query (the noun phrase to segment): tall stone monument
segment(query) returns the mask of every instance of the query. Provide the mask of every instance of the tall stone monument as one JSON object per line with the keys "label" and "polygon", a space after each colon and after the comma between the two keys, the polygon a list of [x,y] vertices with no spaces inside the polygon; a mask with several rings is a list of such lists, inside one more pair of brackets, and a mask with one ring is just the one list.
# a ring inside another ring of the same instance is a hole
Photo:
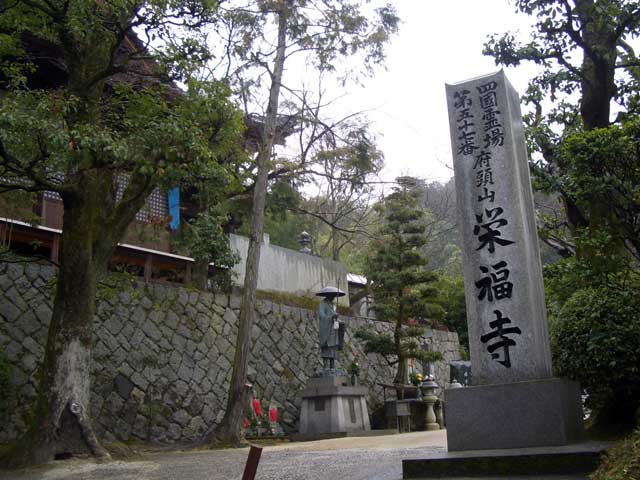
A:
{"label": "tall stone monument", "polygon": [[472,370],[472,387],[445,391],[449,451],[561,445],[581,440],[583,433],[579,383],[552,377],[552,370],[541,267],[525,141],[518,95],[501,71],[446,87],[453,155],[459,220],[462,236],[466,302]]}

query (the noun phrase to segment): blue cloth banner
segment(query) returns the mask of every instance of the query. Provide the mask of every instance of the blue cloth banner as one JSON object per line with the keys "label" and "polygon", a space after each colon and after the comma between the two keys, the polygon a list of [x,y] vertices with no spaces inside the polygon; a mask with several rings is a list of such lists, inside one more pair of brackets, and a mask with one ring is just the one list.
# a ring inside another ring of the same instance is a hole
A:
{"label": "blue cloth banner", "polygon": [[171,222],[169,223],[169,227],[172,231],[178,229],[180,222],[180,188],[176,187],[168,191],[168,209],[171,216]]}

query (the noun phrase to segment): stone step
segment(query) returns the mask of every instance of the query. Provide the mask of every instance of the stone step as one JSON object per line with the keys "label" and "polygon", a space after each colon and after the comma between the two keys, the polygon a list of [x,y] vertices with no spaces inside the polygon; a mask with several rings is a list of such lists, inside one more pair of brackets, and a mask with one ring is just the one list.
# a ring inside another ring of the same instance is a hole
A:
{"label": "stone step", "polygon": [[516,475],[559,475],[566,474],[587,473],[596,469],[601,454],[610,445],[606,443],[587,442],[568,446],[491,450],[478,450],[451,452],[437,452],[420,459],[408,459],[402,461],[403,479],[449,478],[467,476],[497,476],[512,477]]}

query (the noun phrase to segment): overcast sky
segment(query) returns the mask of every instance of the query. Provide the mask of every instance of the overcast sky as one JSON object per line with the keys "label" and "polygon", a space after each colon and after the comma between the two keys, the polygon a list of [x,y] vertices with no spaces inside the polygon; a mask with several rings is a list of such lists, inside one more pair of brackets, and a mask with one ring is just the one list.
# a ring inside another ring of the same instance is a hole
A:
{"label": "overcast sky", "polygon": [[[378,133],[378,143],[386,158],[386,166],[382,176],[387,181],[399,175],[408,174],[443,182],[453,175],[448,122],[444,85],[461,81],[498,70],[491,58],[482,55],[483,44],[489,34],[518,29],[525,34],[529,31],[532,19],[525,15],[515,13],[515,7],[506,0],[393,0],[403,21],[399,33],[388,47],[387,71],[378,70],[374,78],[366,80],[363,88],[351,86],[348,104],[351,109],[370,110],[368,116],[373,122],[373,130]],[[534,71],[530,68],[520,67],[505,70],[510,81],[519,93],[523,93]]]}

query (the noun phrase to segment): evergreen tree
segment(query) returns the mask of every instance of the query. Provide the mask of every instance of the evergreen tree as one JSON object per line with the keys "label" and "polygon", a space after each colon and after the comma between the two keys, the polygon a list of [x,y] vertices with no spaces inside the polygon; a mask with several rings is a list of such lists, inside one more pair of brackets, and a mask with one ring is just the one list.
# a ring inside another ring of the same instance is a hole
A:
{"label": "evergreen tree", "polygon": [[374,309],[377,320],[395,324],[392,332],[377,332],[371,329],[361,329],[356,332],[356,337],[364,341],[366,353],[379,353],[391,365],[397,365],[395,383],[407,384],[407,360],[412,359],[423,361],[435,361],[441,358],[440,353],[422,350],[419,341],[429,320],[441,318],[445,311],[435,303],[437,292],[435,286],[436,274],[426,270],[427,260],[421,251],[427,240],[425,235],[424,212],[419,207],[421,193],[418,180],[405,177],[397,179],[398,184],[391,195],[387,196],[380,207],[383,218],[383,224],[377,236],[371,243],[366,268],[366,276],[370,280],[374,301]]}

